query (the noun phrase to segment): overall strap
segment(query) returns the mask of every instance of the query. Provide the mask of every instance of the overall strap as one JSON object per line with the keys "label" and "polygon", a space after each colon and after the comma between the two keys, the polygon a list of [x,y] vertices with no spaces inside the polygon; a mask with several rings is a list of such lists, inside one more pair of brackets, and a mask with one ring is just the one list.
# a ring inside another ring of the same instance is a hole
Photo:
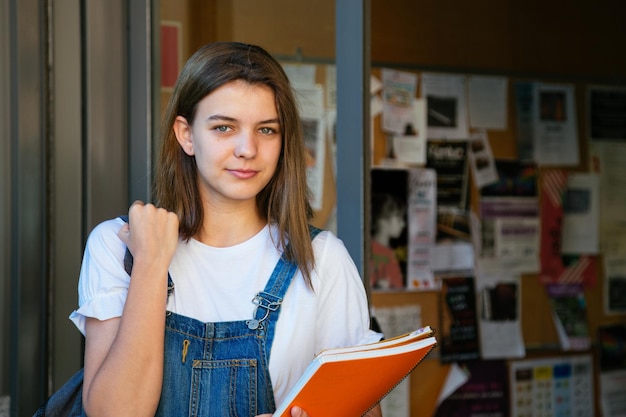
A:
{"label": "overall strap", "polygon": [[[297,264],[288,260],[283,252],[266,285],[265,289],[257,294],[252,301],[257,306],[252,319],[245,321],[249,329],[259,331],[266,339],[266,352],[267,358],[269,361],[269,354],[273,340],[276,322],[280,313],[280,308],[285,294],[298,268]],[[322,231],[314,226],[309,226],[309,230],[311,241]]]}
{"label": "overall strap", "polygon": [[[124,268],[130,277],[132,271],[133,263],[133,257],[130,251],[127,246],[125,253],[124,260]],[[174,290],[174,284],[168,271],[168,292],[167,290],[168,297]],[[118,217],[128,223],[129,220],[127,215],[122,215]]]}

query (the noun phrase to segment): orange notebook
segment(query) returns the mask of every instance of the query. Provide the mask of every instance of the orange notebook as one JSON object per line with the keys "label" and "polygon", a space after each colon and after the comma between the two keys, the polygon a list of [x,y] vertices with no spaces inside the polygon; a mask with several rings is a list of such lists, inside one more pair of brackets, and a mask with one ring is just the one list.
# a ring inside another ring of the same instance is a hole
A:
{"label": "orange notebook", "polygon": [[314,359],[274,413],[272,417],[289,417],[291,408],[296,405],[302,407],[311,417],[357,417],[363,415],[373,407],[404,379],[437,344],[436,340],[429,326],[398,337],[366,345],[324,350]]}

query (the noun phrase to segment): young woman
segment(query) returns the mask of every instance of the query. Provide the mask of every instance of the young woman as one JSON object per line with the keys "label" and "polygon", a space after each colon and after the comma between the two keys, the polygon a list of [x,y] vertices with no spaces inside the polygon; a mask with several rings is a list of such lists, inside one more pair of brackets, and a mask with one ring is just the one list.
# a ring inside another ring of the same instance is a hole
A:
{"label": "young woman", "polygon": [[[305,149],[297,106],[290,84],[279,63],[258,46],[235,43],[213,43],[202,48],[193,55],[183,68],[164,116],[159,164],[155,182],[154,205],[135,202],[129,209],[128,224],[121,219],[106,220],[92,231],[86,246],[79,284],[79,307],[70,317],[86,337],[83,405],[88,416],[252,416],[272,413],[315,355],[323,349],[375,341],[381,336],[369,329],[368,305],[360,276],[342,242],[329,231],[316,232],[308,227],[311,214],[305,176]],[[123,266],[127,247],[133,258],[132,270]],[[293,407],[291,416],[307,416],[306,411]],[[377,407],[369,415],[381,415]]]}

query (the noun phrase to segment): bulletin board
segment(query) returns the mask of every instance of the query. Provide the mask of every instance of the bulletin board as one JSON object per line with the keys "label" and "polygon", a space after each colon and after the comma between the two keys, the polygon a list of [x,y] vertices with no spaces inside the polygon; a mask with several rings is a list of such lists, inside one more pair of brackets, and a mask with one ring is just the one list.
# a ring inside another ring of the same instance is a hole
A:
{"label": "bulletin board", "polygon": [[[558,335],[552,317],[552,307],[544,285],[536,274],[523,274],[521,278],[521,321],[523,337],[527,358],[538,358],[550,355],[566,356],[576,352],[564,351],[560,348]],[[411,376],[411,415],[431,415],[435,412],[438,397],[451,364],[441,363],[436,351],[429,359],[423,362]],[[420,305],[422,323],[437,329],[441,322],[440,315],[441,309],[439,291],[371,291],[371,301],[374,308]],[[603,282],[604,272],[601,260],[596,267],[597,282],[585,288],[584,294],[586,303],[589,334],[592,340],[592,347],[582,352],[596,356],[596,337],[599,327],[614,324],[625,324],[626,318],[624,314],[606,314],[603,297]],[[509,88],[508,92],[507,115],[508,124],[507,129],[488,131],[488,139],[495,159],[516,160],[518,156],[515,107],[513,85],[518,81],[527,81],[527,79],[508,77]],[[578,165],[563,168],[569,172],[584,172],[589,170],[589,154],[587,116],[587,88],[590,84],[577,81],[574,85],[578,123],[578,141],[580,160]],[[373,118],[373,139],[372,160],[374,166],[381,163],[386,156],[387,136],[382,129],[381,116]],[[471,195],[471,204],[475,204],[478,198],[478,190],[472,186]],[[371,73],[380,78],[381,68],[373,68]],[[419,76],[424,71],[408,70],[404,67],[401,71],[411,71]],[[600,409],[596,408],[596,415],[600,415]],[[546,80],[534,79],[539,83]]]}

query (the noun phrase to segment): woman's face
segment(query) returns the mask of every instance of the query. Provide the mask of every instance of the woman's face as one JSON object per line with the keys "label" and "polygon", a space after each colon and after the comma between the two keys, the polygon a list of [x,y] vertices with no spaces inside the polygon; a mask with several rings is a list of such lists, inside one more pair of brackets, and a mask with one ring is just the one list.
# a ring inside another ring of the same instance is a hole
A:
{"label": "woman's face", "polygon": [[215,203],[223,202],[234,203],[243,202],[254,203],[256,195],[268,184],[276,170],[282,144],[282,135],[273,91],[267,86],[259,84],[250,84],[237,80],[224,85],[212,92],[199,102],[195,118],[191,125],[183,116],[178,116],[173,127],[180,145],[187,154],[195,157],[198,169],[200,191],[204,200]]}
{"label": "woman's face", "polygon": [[392,238],[396,238],[400,236],[404,229],[406,225],[406,221],[404,216],[404,212],[398,209],[392,211],[388,216],[383,219],[382,226],[388,236]]}

